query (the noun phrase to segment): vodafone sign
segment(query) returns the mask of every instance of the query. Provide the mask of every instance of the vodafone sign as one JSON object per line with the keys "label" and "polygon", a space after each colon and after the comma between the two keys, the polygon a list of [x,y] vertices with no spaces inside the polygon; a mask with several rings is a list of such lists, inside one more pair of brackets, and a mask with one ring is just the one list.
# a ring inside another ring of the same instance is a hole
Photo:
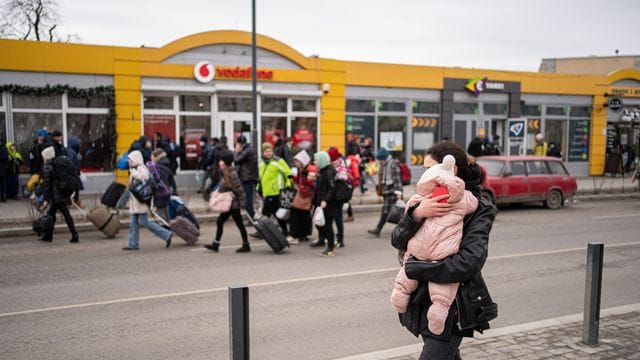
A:
{"label": "vodafone sign", "polygon": [[[194,67],[194,76],[196,80],[202,83],[207,83],[211,81],[215,78],[238,79],[251,79],[252,75],[252,67],[242,68],[238,66],[234,67],[219,67],[215,68],[211,62],[207,61],[199,61]],[[273,80],[273,71],[258,69],[256,73],[257,79],[266,80]]]}
{"label": "vodafone sign", "polygon": [[215,71],[214,67],[212,63],[207,61],[200,61],[195,65],[194,70],[194,75],[197,80],[202,83],[207,83],[213,80],[215,75]]}

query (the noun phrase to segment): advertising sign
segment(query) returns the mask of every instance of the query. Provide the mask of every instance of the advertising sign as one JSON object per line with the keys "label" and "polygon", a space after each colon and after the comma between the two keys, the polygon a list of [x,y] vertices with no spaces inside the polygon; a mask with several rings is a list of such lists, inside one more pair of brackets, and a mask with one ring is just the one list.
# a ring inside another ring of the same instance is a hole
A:
{"label": "advertising sign", "polygon": [[403,151],[403,132],[399,131],[389,131],[385,132],[380,132],[380,146],[385,148],[389,151]]}
{"label": "advertising sign", "polygon": [[524,155],[526,151],[526,128],[527,124],[526,119],[520,118],[515,118],[511,119],[508,119],[508,130],[509,134],[507,148],[507,155]]}

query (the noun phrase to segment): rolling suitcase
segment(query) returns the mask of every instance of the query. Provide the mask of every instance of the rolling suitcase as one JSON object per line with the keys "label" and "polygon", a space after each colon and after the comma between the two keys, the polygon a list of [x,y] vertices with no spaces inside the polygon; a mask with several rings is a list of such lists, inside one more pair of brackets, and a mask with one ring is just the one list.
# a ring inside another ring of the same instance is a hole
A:
{"label": "rolling suitcase", "polygon": [[169,226],[172,232],[173,232],[180,237],[190,246],[194,246],[198,240],[200,233],[198,229],[191,221],[182,216],[178,216],[169,222]]}
{"label": "rolling suitcase", "polygon": [[257,231],[272,249],[277,254],[281,253],[284,248],[289,246],[289,244],[282,232],[279,226],[267,217],[262,217],[255,221],[249,216],[249,218],[252,223]]}
{"label": "rolling suitcase", "polygon": [[74,207],[83,213],[90,222],[108,238],[114,238],[117,234],[120,228],[120,219],[117,211],[102,207],[94,208],[87,213],[84,209],[80,208],[73,200],[73,194],[71,197],[71,202]]}
{"label": "rolling suitcase", "polygon": [[181,216],[187,219],[193,223],[195,227],[199,229],[199,224],[192,212],[188,209],[184,200],[177,196],[173,195],[170,199],[168,206],[168,215],[169,219],[173,219],[177,217],[177,216]]}
{"label": "rolling suitcase", "polygon": [[106,190],[101,199],[101,203],[106,206],[112,208],[116,207],[118,201],[124,192],[127,187],[117,182],[112,182]]}

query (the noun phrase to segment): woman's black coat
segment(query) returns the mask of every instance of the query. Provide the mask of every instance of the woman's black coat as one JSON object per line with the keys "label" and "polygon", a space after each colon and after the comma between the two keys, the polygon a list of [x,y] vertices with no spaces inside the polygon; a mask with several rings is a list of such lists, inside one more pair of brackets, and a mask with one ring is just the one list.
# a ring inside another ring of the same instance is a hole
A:
{"label": "woman's black coat", "polygon": [[328,165],[320,171],[319,177],[317,183],[314,201],[314,204],[318,207],[320,206],[322,201],[326,201],[327,205],[324,211],[326,216],[335,217],[340,209],[342,205],[335,200],[335,183],[336,171],[333,165]]}
{"label": "woman's black coat", "polygon": [[[480,272],[488,256],[488,246],[489,234],[496,215],[496,208],[491,204],[482,198],[475,212],[464,218],[463,235],[459,252],[440,261],[421,261],[411,257],[405,262],[405,270],[408,278],[420,281],[420,286],[411,296],[407,312],[400,314],[400,323],[416,336],[428,334],[426,312],[431,303],[426,282],[431,281],[439,283],[454,283],[459,282],[460,286],[452,310],[458,309],[458,328],[466,335],[472,334],[472,330],[482,331],[489,328],[488,322],[497,316],[497,305],[492,301],[485,283]],[[391,240],[394,247],[399,250],[406,250],[407,243],[425,221],[414,221],[412,217],[413,208],[408,211],[393,231]],[[467,189],[479,197],[479,188],[475,185],[467,184]]]}

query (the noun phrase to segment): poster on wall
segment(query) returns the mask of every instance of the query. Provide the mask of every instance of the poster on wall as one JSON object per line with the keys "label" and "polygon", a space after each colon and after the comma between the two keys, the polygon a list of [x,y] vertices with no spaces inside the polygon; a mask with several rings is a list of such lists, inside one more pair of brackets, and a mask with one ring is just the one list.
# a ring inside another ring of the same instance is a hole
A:
{"label": "poster on wall", "polygon": [[570,120],[569,139],[569,149],[568,161],[588,161],[589,141],[589,129],[590,121],[586,119],[584,120]]}
{"label": "poster on wall", "polygon": [[403,151],[403,140],[404,136],[403,132],[399,131],[384,131],[380,133],[380,146],[385,148],[389,151]]}
{"label": "poster on wall", "polygon": [[[346,115],[346,128],[345,135],[351,134],[360,136],[360,145],[363,145],[365,138],[369,137],[373,139],[375,138],[375,120],[374,116],[368,116]],[[346,136],[345,138],[345,144],[346,142]]]}
{"label": "poster on wall", "polygon": [[168,137],[172,141],[176,142],[175,115],[144,115],[144,135],[149,139],[153,139],[153,135],[156,133],[160,133],[164,136]]}

